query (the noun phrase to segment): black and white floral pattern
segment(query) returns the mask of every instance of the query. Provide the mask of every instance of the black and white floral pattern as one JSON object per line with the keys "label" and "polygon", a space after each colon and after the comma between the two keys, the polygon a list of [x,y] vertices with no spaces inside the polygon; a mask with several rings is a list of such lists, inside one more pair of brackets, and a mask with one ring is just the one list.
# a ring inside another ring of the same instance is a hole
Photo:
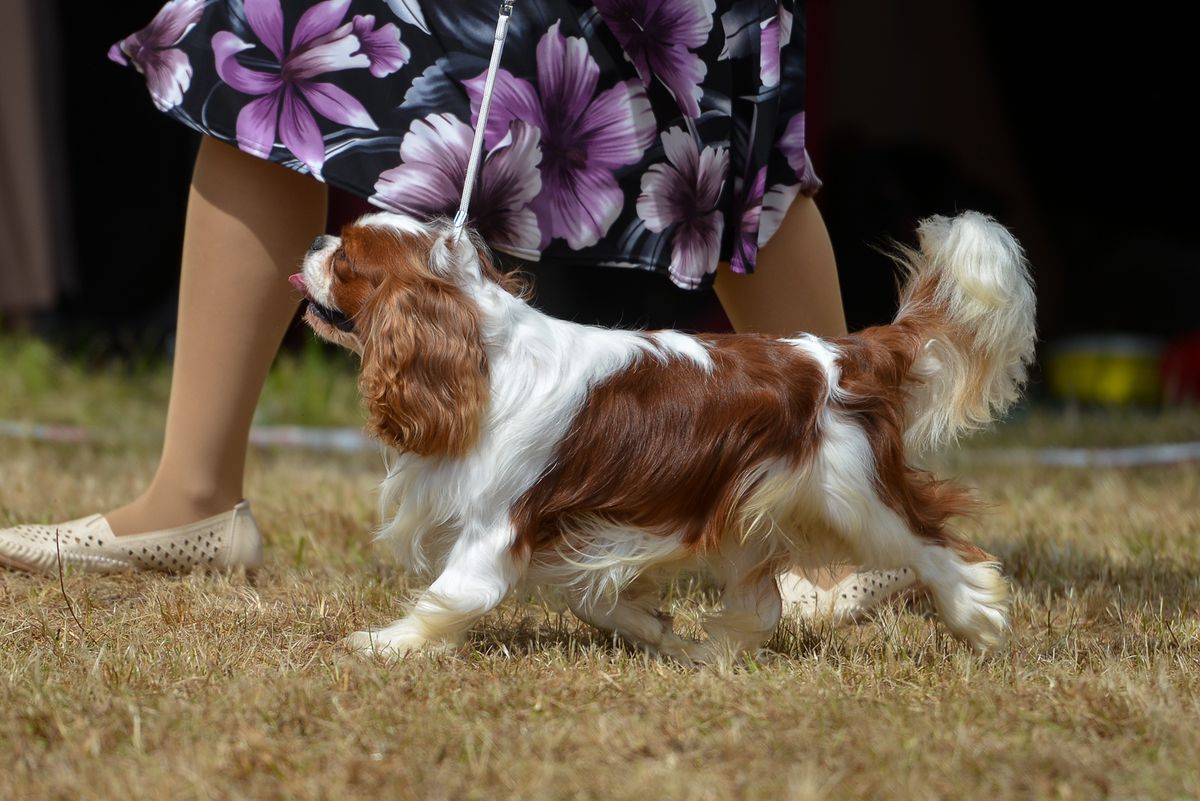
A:
{"label": "black and white floral pattern", "polygon": [[[630,266],[661,271],[682,287],[706,285],[721,260],[738,272],[752,272],[758,249],[771,236],[795,196],[819,188],[804,147],[804,0],[522,0],[514,15],[485,137],[485,158],[472,203],[472,220],[494,249],[527,259]],[[141,71],[158,108],[201,132],[341,187],[385,209],[424,215],[452,215],[457,206],[495,27],[496,4],[479,0],[431,3],[418,0],[171,0],[145,28],[111,47],[110,58]]]}

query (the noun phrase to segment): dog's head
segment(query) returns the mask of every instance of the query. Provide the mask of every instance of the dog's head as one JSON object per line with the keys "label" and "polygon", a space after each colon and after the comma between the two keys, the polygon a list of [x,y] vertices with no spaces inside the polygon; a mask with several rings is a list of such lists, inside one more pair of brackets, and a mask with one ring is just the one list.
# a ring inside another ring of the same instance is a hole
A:
{"label": "dog's head", "polygon": [[302,271],[288,280],[305,295],[304,320],[322,337],[361,354],[360,388],[368,409],[370,432],[395,449],[427,456],[449,456],[465,454],[477,440],[487,398],[488,366],[480,326],[480,308],[468,289],[491,270],[468,240],[452,243],[445,224],[426,224],[395,214],[372,214],[344,228],[340,237],[318,236],[304,259]]}

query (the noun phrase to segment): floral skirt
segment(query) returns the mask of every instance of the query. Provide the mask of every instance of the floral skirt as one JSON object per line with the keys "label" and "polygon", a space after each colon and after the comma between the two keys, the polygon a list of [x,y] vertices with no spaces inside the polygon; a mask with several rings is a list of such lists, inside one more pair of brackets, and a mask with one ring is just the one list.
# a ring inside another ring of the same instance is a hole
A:
{"label": "floral skirt", "polygon": [[[752,272],[759,246],[768,241],[797,193],[812,194],[819,185],[804,150],[804,0],[517,0],[485,135],[485,157],[471,207],[471,221],[494,249],[522,258],[643,268],[665,272],[677,285],[692,288],[707,284],[721,260],[738,272]],[[170,0],[148,26],[113,45],[108,56],[143,73],[157,108],[203,133],[352,192],[385,209],[424,216],[452,215],[457,208],[496,23],[496,0]]]}

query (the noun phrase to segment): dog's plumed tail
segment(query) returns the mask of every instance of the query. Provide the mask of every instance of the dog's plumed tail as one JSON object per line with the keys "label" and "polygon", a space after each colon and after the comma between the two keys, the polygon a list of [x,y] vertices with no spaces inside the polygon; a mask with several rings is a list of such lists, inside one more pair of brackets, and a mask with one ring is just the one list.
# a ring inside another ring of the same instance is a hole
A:
{"label": "dog's plumed tail", "polygon": [[895,327],[912,333],[915,350],[905,386],[908,391],[906,444],[917,452],[935,448],[1002,415],[1017,400],[1035,351],[1035,300],[1028,266],[1020,245],[1004,227],[983,214],[968,212],[952,219],[938,216],[925,220],[919,227],[920,250],[903,250],[900,261],[905,273]]}

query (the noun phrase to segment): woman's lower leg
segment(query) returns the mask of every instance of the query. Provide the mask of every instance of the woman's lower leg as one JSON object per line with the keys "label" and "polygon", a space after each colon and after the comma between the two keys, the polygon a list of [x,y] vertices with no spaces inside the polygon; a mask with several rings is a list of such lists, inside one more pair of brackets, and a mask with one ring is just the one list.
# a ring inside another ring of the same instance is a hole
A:
{"label": "woman's lower leg", "polygon": [[836,337],[846,335],[846,325],[835,258],[826,227],[817,206],[811,198],[800,196],[793,203],[786,214],[778,231],[758,253],[755,273],[751,276],[734,275],[725,263],[721,265],[715,284],[715,289],[728,318],[739,333],[749,332],[785,336],[802,332],[824,337]]}
{"label": "woman's lower leg", "polygon": [[203,139],[191,183],[182,258],[178,323],[172,381],[162,456],[151,485],[139,498],[105,516],[116,534],[128,534],[172,528],[230,510],[243,496],[244,465],[251,421],[266,375],[299,301],[287,282],[312,239],[324,230],[327,201],[327,188],[313,179],[246,154],[210,138]]}

